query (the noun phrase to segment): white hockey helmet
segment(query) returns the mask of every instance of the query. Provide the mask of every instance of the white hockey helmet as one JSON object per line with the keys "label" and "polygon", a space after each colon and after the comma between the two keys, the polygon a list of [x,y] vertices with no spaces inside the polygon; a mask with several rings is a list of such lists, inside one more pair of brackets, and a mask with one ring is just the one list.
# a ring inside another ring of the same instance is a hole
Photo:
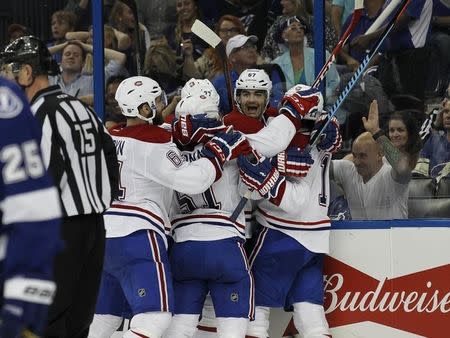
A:
{"label": "white hockey helmet", "polygon": [[234,99],[236,103],[238,109],[242,112],[238,98],[241,90],[260,90],[266,92],[266,104],[264,110],[268,106],[272,89],[272,82],[267,74],[264,70],[260,69],[245,69],[240,75],[236,83],[234,94]]}
{"label": "white hockey helmet", "polygon": [[[122,114],[128,117],[137,117],[147,122],[151,123],[157,114],[157,110],[155,101],[159,96],[163,100],[163,104],[167,106],[167,99],[164,92],[156,81],[150,78],[142,76],[133,76],[122,81],[118,87],[115,96],[115,98],[122,112]],[[144,116],[139,113],[139,107],[146,103],[148,104],[152,112],[151,116],[147,117]]]}
{"label": "white hockey helmet", "polygon": [[212,83],[207,79],[199,79],[191,78],[184,86],[181,91],[181,99],[185,98],[189,96],[204,95],[209,96],[216,105],[219,105],[220,97]]}
{"label": "white hockey helmet", "polygon": [[175,109],[175,115],[177,119],[181,116],[189,115],[206,114],[210,118],[215,118],[219,120],[220,118],[218,106],[212,97],[208,96],[204,94],[196,94],[198,95],[188,96],[181,99],[178,103]]}
{"label": "white hockey helmet", "polygon": [[293,93],[297,93],[301,96],[303,96],[307,97],[313,95],[314,95],[318,96],[319,100],[318,106],[317,110],[312,111],[304,116],[302,120],[310,120],[315,122],[323,112],[324,99],[320,91],[307,85],[301,84],[297,84],[289,89],[285,94],[286,96],[295,94]]}

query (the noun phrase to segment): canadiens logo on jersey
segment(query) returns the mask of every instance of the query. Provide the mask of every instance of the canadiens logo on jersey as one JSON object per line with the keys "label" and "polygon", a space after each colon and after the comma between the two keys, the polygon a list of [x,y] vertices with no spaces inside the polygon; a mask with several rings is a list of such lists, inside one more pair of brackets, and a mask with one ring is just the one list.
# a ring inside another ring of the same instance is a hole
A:
{"label": "canadiens logo on jersey", "polygon": [[7,118],[7,119],[16,117],[22,110],[23,104],[20,99],[10,88],[6,87],[0,87],[0,118]]}

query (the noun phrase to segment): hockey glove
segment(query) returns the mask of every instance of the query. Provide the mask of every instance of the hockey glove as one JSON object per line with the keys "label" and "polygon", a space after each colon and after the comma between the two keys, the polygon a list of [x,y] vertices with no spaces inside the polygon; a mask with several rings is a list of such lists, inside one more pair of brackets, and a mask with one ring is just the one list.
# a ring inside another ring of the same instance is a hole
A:
{"label": "hockey glove", "polygon": [[201,151],[202,155],[212,160],[218,165],[222,168],[225,162],[235,159],[238,155],[242,154],[246,154],[251,153],[252,149],[248,141],[242,133],[238,132],[231,131],[231,132],[224,133],[222,132],[215,135],[210,141],[206,143]]}
{"label": "hockey glove", "polygon": [[32,332],[38,336],[42,334],[46,326],[48,307],[52,302],[54,293],[56,289],[56,284],[51,281],[17,276],[7,280],[6,279],[4,291],[4,300],[0,315],[0,337],[18,337],[20,333],[26,330]]}
{"label": "hockey glove", "polygon": [[316,114],[320,114],[322,109],[321,94],[320,92],[314,89],[309,90],[300,92],[295,92],[292,94],[286,93],[281,101],[281,107],[279,111],[281,115],[282,114],[288,117],[294,124],[298,130],[301,126],[301,120],[307,115],[309,115],[310,119],[315,119]]}
{"label": "hockey glove", "polygon": [[204,143],[213,137],[216,133],[225,131],[227,128],[222,122],[214,118],[208,118],[206,114],[199,114],[197,115],[186,115],[174,120],[172,124],[172,134],[175,141],[184,146],[190,144]]}
{"label": "hockey glove", "polygon": [[[339,131],[339,123],[335,117],[332,117],[330,121],[322,132],[322,135],[318,136],[322,139],[317,143],[317,148],[320,150],[332,153],[336,152],[341,148],[342,144],[342,137]],[[315,138],[315,134],[321,131],[323,126],[328,120],[327,114],[323,114],[316,122],[312,131],[311,135],[311,139]]]}
{"label": "hockey glove", "polygon": [[272,163],[275,168],[279,171],[281,175],[285,176],[298,177],[305,177],[310,169],[314,162],[309,152],[302,152],[301,148],[295,147],[290,147],[280,153],[272,158]]}
{"label": "hockey glove", "polygon": [[273,166],[268,158],[260,158],[256,164],[252,164],[247,157],[240,155],[237,161],[241,179],[251,190],[256,190],[260,195],[269,200],[276,205],[279,205],[284,194],[286,183],[285,177],[281,176],[278,170]]}

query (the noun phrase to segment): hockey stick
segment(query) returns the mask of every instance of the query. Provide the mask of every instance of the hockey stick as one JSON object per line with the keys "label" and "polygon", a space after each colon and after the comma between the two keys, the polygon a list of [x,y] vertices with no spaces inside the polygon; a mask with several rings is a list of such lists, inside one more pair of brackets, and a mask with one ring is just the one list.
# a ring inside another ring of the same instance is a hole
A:
{"label": "hockey stick", "polygon": [[192,33],[193,33],[217,51],[222,60],[226,84],[229,106],[232,110],[234,108],[234,104],[232,92],[232,87],[229,67],[228,64],[228,58],[227,58],[225,45],[220,37],[212,30],[200,20],[196,19],[191,29]]}
{"label": "hockey stick", "polygon": [[392,0],[388,5],[373,23],[365,33],[364,35],[368,35],[368,34],[372,33],[382,26],[382,25],[385,21],[398,5],[401,1],[402,0]]}
{"label": "hockey stick", "polygon": [[388,35],[394,27],[397,21],[406,8],[410,1],[411,0],[403,0],[401,4],[397,9],[396,13],[391,19],[383,32],[376,42],[373,48],[368,52],[358,68],[353,75],[332,107],[331,111],[328,115],[328,119],[321,128],[312,138],[309,145],[305,149],[306,152],[310,152],[313,146],[317,144],[326,127],[338,110],[356,83],[362,75],[366,69],[372,58],[376,55],[378,50],[381,46]]}
{"label": "hockey stick", "polygon": [[136,1],[134,0],[119,0],[123,3],[129,7],[133,13],[134,18],[135,16],[134,38],[136,43],[135,48],[135,56],[137,71],[137,75],[141,75],[142,74],[141,55],[140,56],[141,49],[140,32],[139,25],[139,21],[137,12],[137,8]]}
{"label": "hockey stick", "polygon": [[364,9],[363,4],[364,0],[355,0],[355,6],[350,23],[346,30],[331,53],[330,57],[327,60],[314,81],[312,85],[313,88],[318,88],[320,84],[323,80],[325,78],[326,74],[330,69],[337,56],[342,48],[345,44],[350,35],[358,23],[363,14]]}

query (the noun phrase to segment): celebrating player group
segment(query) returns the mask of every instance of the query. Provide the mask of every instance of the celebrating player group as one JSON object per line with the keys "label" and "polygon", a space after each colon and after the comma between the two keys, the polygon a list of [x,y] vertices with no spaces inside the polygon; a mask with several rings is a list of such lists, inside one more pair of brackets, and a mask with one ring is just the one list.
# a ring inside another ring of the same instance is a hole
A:
{"label": "celebrating player group", "polygon": [[[130,327],[123,337],[204,337],[209,334],[197,332],[201,315],[211,318],[215,337],[268,337],[270,307],[293,307],[295,327],[307,338],[330,336],[323,308],[323,255],[328,253],[330,221],[327,215],[329,192],[328,170],[332,153],[340,149],[341,139],[338,122],[333,118],[322,131],[326,119],[321,92],[307,86],[297,85],[285,93],[280,110],[269,106],[272,84],[264,69],[247,69],[239,76],[234,93],[235,109],[221,118],[219,111],[219,96],[209,81],[192,79],[186,83],[171,123],[158,123],[167,100],[158,83],[149,78],[138,76],[126,78],[117,89],[116,99],[128,122],[109,130],[115,145],[120,170],[119,197],[104,214],[107,241],[102,279],[96,312],[88,337],[111,337],[125,318],[130,318]],[[230,217],[244,194],[250,199],[235,221]],[[324,133],[317,145],[309,151],[304,151],[312,135],[318,132]]]}

